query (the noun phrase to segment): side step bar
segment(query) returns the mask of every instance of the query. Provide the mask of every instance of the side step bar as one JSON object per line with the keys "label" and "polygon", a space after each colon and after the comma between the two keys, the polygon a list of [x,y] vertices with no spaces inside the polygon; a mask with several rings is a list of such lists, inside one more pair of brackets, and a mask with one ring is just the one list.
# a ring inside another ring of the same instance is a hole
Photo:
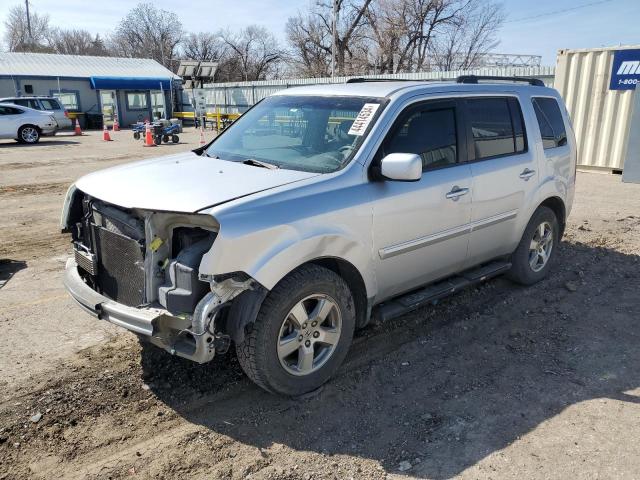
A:
{"label": "side step bar", "polygon": [[481,282],[504,273],[511,268],[511,263],[504,261],[495,261],[462,273],[390,300],[383,303],[374,310],[374,315],[378,321],[386,321],[398,317],[448,296],[453,294],[462,289]]}

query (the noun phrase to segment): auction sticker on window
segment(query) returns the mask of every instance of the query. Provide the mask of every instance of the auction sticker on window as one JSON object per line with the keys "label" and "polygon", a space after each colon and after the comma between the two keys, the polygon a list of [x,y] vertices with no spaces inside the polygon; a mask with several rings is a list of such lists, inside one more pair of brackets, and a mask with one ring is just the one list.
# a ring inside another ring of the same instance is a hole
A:
{"label": "auction sticker on window", "polygon": [[351,135],[362,136],[366,130],[370,123],[373,117],[380,105],[375,103],[365,103],[360,111],[357,116],[350,129],[347,134]]}

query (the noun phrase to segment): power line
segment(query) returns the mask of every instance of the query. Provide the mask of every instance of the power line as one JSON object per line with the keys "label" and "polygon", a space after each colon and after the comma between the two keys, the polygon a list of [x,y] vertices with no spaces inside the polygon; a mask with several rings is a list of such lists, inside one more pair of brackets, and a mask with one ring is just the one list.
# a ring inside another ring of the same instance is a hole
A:
{"label": "power line", "polygon": [[505,21],[505,23],[510,23],[521,22],[540,18],[548,16],[560,14],[577,10],[606,3],[609,3],[615,0],[601,0],[599,1],[591,2],[573,7],[562,9],[557,10],[540,14]]}

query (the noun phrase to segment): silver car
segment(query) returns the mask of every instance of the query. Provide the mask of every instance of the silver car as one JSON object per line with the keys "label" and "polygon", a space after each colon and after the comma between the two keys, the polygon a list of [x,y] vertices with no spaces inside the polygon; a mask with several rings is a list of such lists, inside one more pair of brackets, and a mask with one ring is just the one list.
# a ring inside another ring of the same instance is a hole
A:
{"label": "silver car", "polygon": [[60,130],[67,129],[71,129],[73,125],[68,112],[58,98],[43,96],[23,96],[21,97],[8,97],[0,99],[0,103],[11,103],[16,105],[46,112],[55,118]]}
{"label": "silver car", "polygon": [[0,103],[0,139],[14,139],[20,143],[33,144],[37,143],[42,136],[51,135],[55,134],[58,127],[57,123],[54,117],[48,113],[17,105],[8,103]]}
{"label": "silver car", "polygon": [[71,232],[76,255],[67,262],[64,280],[67,290],[88,313],[129,330],[172,354],[203,363],[234,345],[241,365],[252,381],[271,392],[295,396],[317,388],[329,379],[344,359],[356,328],[364,327],[374,318],[384,321],[429,304],[470,285],[503,273],[526,286],[544,278],[553,264],[574,196],[576,145],[568,114],[558,93],[537,80],[489,81],[476,77],[462,77],[451,83],[363,81],[288,89],[261,101],[208,145],[194,151],[112,168],[83,177],[68,190],[62,216],[62,229]]}

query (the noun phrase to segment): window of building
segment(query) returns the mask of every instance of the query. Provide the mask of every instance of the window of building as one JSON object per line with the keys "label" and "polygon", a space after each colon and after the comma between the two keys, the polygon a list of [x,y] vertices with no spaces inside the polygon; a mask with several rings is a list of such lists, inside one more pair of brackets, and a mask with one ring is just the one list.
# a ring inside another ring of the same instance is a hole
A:
{"label": "window of building", "polygon": [[567,141],[566,131],[563,118],[558,104],[556,100],[552,98],[534,97],[532,101],[540,129],[544,149],[556,148],[565,145]]}
{"label": "window of building", "polygon": [[58,99],[67,110],[79,110],[79,105],[78,94],[74,92],[53,92],[52,96]]}
{"label": "window of building", "polygon": [[33,94],[34,90],[33,89],[33,85],[27,84],[25,85],[24,86],[24,90],[26,94]]}
{"label": "window of building", "polygon": [[468,113],[474,141],[475,156],[476,160],[520,153],[526,151],[526,143],[520,110],[517,101],[505,98],[474,98],[467,100]]}
{"label": "window of building", "polygon": [[423,170],[438,168],[457,163],[457,142],[455,109],[453,107],[441,108],[425,106],[421,109],[415,110],[406,117],[388,139],[384,149],[384,154],[397,153],[413,153],[418,155],[422,158]]}
{"label": "window of building", "polygon": [[127,106],[129,110],[145,110],[148,108],[147,99],[147,92],[127,92],[126,95],[127,102]]}

